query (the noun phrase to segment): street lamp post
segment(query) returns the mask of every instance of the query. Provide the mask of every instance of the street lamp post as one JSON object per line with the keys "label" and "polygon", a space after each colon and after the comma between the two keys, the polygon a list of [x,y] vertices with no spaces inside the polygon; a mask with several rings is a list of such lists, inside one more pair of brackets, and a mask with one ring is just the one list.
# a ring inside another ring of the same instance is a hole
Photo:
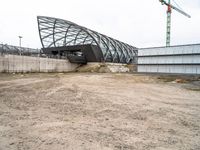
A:
{"label": "street lamp post", "polygon": [[21,54],[21,39],[24,37],[21,36],[17,36],[19,37],[19,41],[20,51],[20,56]]}

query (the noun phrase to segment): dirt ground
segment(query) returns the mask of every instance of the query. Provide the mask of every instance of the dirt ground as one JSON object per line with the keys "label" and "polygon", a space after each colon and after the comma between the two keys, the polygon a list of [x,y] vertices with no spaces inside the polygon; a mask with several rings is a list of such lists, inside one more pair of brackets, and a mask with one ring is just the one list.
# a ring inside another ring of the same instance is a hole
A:
{"label": "dirt ground", "polygon": [[72,150],[200,150],[200,81],[188,81],[184,79],[179,80],[164,77],[160,77],[152,75],[124,74],[66,73],[68,74],[0,74],[0,150],[63,150],[67,149]]}

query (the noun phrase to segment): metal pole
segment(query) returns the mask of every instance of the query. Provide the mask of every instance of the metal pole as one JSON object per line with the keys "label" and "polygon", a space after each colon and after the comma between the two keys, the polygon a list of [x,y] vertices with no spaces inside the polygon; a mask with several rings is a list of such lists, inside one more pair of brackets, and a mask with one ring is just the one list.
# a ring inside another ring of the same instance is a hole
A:
{"label": "metal pole", "polygon": [[20,52],[20,56],[21,54],[21,40],[23,37],[22,36],[18,36],[19,38],[19,42]]}

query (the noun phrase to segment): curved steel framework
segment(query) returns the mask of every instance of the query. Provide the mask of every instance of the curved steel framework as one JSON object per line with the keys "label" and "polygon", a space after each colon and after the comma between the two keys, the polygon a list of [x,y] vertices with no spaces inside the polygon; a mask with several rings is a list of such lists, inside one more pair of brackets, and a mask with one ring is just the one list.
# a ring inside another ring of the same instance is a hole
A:
{"label": "curved steel framework", "polygon": [[58,47],[64,46],[79,45],[84,45],[89,44],[98,46],[102,52],[104,60],[101,60],[106,62],[125,63],[135,63],[136,61],[137,51],[136,47],[134,47],[119,41],[107,36],[86,28],[78,25],[69,21],[64,20],[56,18],[42,16],[38,16],[37,18],[38,22],[38,27],[41,41],[43,48]]}

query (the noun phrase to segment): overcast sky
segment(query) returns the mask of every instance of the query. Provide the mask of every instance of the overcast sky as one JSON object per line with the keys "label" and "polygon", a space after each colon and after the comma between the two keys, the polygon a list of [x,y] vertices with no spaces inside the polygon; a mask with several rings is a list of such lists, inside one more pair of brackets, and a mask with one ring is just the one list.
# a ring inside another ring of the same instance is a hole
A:
{"label": "overcast sky", "polygon": [[[165,46],[166,28],[166,6],[162,5],[158,0],[54,0],[1,0],[0,17],[0,43],[5,43],[15,45],[19,45],[19,35],[23,36],[22,43],[23,47],[41,48],[41,45],[38,32],[36,16],[40,15],[43,16],[55,17],[70,21],[107,35],[124,42],[137,47]],[[172,13],[171,45],[187,44],[196,43],[200,43],[200,0],[175,0],[184,10],[192,16],[190,19],[174,11]]]}

